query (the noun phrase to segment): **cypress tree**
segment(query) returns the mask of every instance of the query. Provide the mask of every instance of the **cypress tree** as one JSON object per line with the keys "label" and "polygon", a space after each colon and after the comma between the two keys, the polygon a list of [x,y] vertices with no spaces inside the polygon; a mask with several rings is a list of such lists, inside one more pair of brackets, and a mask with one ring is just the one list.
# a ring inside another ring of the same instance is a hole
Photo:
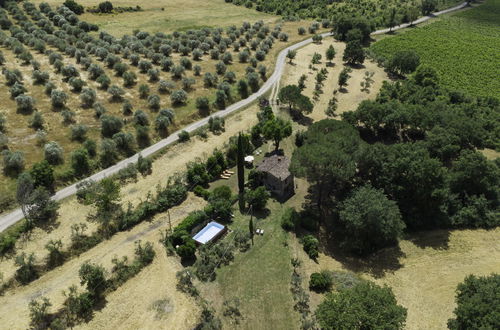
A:
{"label": "cypress tree", "polygon": [[[252,242],[252,245],[254,245],[254,233],[253,218],[253,214],[251,214],[251,217],[249,223],[249,231]],[[249,211],[252,212],[252,210]],[[250,207],[251,209],[251,206]]]}
{"label": "cypress tree", "polygon": [[238,141],[237,150],[238,151],[237,158],[237,169],[238,181],[239,193],[242,194],[244,193],[244,158],[242,140],[241,132],[238,137]]}

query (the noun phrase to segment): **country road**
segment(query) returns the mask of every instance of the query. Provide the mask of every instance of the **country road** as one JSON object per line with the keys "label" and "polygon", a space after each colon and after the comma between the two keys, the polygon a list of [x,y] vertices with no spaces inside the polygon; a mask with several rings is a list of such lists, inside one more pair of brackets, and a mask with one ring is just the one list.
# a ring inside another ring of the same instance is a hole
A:
{"label": "country road", "polygon": [[[312,38],[309,38],[288,47],[281,51],[277,57],[275,69],[273,73],[257,92],[251,95],[247,98],[231,105],[225,109],[215,113],[211,116],[225,117],[251,104],[270,90],[275,87],[274,96],[276,93],[280,79],[284,71],[288,51],[295,50],[312,43]],[[162,140],[144,149],[140,152],[130,157],[83,180],[92,180],[96,182],[113,175],[130,164],[137,162],[139,153],[144,157],[151,156],[166,147],[176,142],[178,139],[179,130]],[[19,208],[1,217],[0,218],[0,232],[24,218],[22,211]],[[420,18],[413,23],[414,25],[422,23],[437,16],[459,10],[467,6],[467,1],[454,7]],[[56,192],[52,199],[58,201],[75,194],[77,190],[77,182]],[[209,116],[185,127],[182,129],[190,133],[208,124]],[[406,23],[392,28],[392,32],[407,27],[411,24]],[[377,35],[389,32],[389,29],[373,31],[372,35]],[[324,37],[331,36],[330,32],[321,34]]]}

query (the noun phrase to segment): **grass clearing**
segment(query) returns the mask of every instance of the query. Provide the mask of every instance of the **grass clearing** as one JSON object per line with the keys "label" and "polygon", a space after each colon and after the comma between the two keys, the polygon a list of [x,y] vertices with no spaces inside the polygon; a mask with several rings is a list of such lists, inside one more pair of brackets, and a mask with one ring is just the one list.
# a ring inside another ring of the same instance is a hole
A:
{"label": "grass clearing", "polygon": [[487,96],[500,97],[500,43],[500,26],[497,21],[500,14],[500,0],[486,0],[475,8],[447,16],[434,23],[397,33],[392,37],[387,37],[373,44],[371,48],[377,56],[382,56],[388,58],[398,51],[413,49],[420,55],[421,63],[428,64],[436,69],[444,86],[452,90],[460,90],[475,96]]}
{"label": "grass clearing", "polygon": [[[164,32],[183,31],[191,29],[199,29],[205,27],[226,27],[232,25],[240,25],[245,21],[254,22],[258,20],[263,20],[268,23],[277,21],[279,17],[249,9],[228,4],[221,0],[159,0],[152,2],[140,2],[132,0],[117,0],[112,2],[114,7],[134,7],[138,5],[144,10],[137,12],[130,12],[115,14],[100,14],[84,13],[80,19],[96,24],[103,30],[118,37],[124,34],[131,34],[135,29],[150,32]],[[86,0],[80,3],[86,7],[97,6],[102,0]],[[63,1],[57,0],[35,0],[34,3],[48,2],[52,6],[60,5]]]}
{"label": "grass clearing", "polygon": [[[339,271],[354,271],[363,278],[374,281],[380,285],[386,284],[391,287],[399,303],[408,309],[408,315],[406,325],[406,329],[445,329],[447,321],[452,315],[455,304],[454,300],[456,287],[468,274],[485,275],[500,271],[500,246],[498,242],[500,238],[500,229],[491,230],[458,230],[452,231],[438,230],[416,233],[399,242],[400,246],[383,250],[371,257],[364,259],[354,258],[348,262],[328,253],[320,253],[317,263],[308,258],[297,239],[291,239],[291,245],[294,256],[298,256],[303,262],[303,276],[308,279],[311,273],[325,269]],[[323,299],[323,295],[310,292],[312,311]],[[360,266],[374,263],[381,269],[386,268],[380,275],[374,276],[373,272],[367,267]],[[399,266],[395,267],[394,258]]]}

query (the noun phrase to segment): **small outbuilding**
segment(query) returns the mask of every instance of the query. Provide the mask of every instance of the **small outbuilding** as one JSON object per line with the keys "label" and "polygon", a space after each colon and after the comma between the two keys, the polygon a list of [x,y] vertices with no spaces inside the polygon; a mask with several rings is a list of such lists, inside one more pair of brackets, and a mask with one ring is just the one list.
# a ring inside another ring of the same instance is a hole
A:
{"label": "small outbuilding", "polygon": [[294,194],[294,180],[293,176],[289,170],[290,161],[286,156],[274,154],[265,158],[257,167],[257,170],[263,173],[263,178],[264,184],[269,191],[276,196],[277,200],[285,200]]}
{"label": "small outbuilding", "polygon": [[226,231],[227,230],[225,226],[214,221],[210,222],[193,237],[197,244],[207,244],[207,243],[215,241],[221,237]]}

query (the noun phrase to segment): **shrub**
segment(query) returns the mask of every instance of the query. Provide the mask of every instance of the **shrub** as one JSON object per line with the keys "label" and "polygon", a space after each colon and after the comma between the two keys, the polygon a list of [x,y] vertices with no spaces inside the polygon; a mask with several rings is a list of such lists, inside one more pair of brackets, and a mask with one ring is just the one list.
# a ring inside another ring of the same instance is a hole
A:
{"label": "shrub", "polygon": [[139,94],[140,98],[147,98],[150,92],[150,89],[148,85],[146,84],[142,84],[140,85],[139,86]]}
{"label": "shrub", "polygon": [[127,116],[132,114],[133,112],[133,107],[129,100],[125,100],[122,105],[122,113]]}
{"label": "shrub", "polygon": [[34,108],[35,100],[30,96],[24,95],[20,95],[15,98],[15,100],[17,104],[17,111],[21,113],[27,114],[33,112]]}
{"label": "shrub", "polygon": [[180,61],[180,65],[184,67],[187,70],[191,70],[192,68],[192,64],[190,60],[188,59],[190,58],[185,57],[181,57]]}
{"label": "shrub", "polygon": [[114,164],[115,164],[118,159],[117,147],[115,142],[112,139],[106,138],[102,140],[101,145],[101,149],[99,157],[101,165],[105,168],[106,168]]}
{"label": "shrub", "polygon": [[149,81],[151,82],[155,82],[159,80],[160,75],[160,71],[158,69],[152,68],[150,69],[149,69],[147,73],[149,77]]}
{"label": "shrub", "polygon": [[16,271],[15,278],[22,284],[27,284],[34,280],[38,278],[38,272],[35,266],[35,258],[33,253],[27,256],[24,252],[20,255],[16,256],[15,260],[15,264],[19,267]]}
{"label": "shrub", "polygon": [[135,127],[136,131],[136,138],[138,145],[142,148],[149,146],[150,144],[149,127],[147,126],[136,125]]}
{"label": "shrub", "polygon": [[187,93],[183,90],[178,90],[173,92],[172,92],[171,96],[170,96],[172,104],[175,105],[179,105],[183,104],[187,102]]}
{"label": "shrub", "polygon": [[72,11],[77,15],[80,15],[84,13],[84,7],[73,0],[67,0],[65,1],[64,1],[63,5]]}
{"label": "shrub", "polygon": [[208,121],[208,124],[209,130],[215,134],[219,134],[219,133],[224,131],[225,122],[224,118],[216,116],[214,117],[210,117]]}
{"label": "shrub", "polygon": [[56,165],[61,164],[64,162],[63,155],[63,150],[56,141],[52,141],[44,145],[44,156],[48,163],[52,165]]}
{"label": "shrub", "polygon": [[90,171],[91,167],[89,160],[89,154],[87,150],[83,148],[79,148],[81,149],[77,149],[71,153],[71,167],[76,177],[80,177],[86,175],[91,172]]}
{"label": "shrub", "polygon": [[133,154],[133,148],[134,150],[133,142],[134,144],[134,139],[132,134],[128,132],[119,132],[115,134],[114,134],[112,138],[114,142],[115,142],[118,149],[127,155]]}
{"label": "shrub", "polygon": [[194,75],[196,76],[200,76],[202,70],[201,66],[197,65],[196,64],[193,68]]}
{"label": "shrub", "polygon": [[253,190],[249,190],[249,191],[245,193],[245,199],[249,206],[250,205],[255,210],[262,210],[266,208],[267,202],[270,197],[270,193],[267,191],[265,187],[261,186]]}
{"label": "shrub", "polygon": [[315,260],[318,256],[319,252],[318,251],[319,242],[314,236],[310,235],[306,235],[301,239],[303,246],[304,250],[308,255],[310,258]]}
{"label": "shrub", "polygon": [[189,91],[191,88],[196,82],[194,78],[192,78],[184,77],[182,80],[182,87],[185,91]]}
{"label": "shrub", "polygon": [[314,291],[319,292],[323,292],[328,291],[331,289],[333,281],[331,273],[328,271],[324,270],[318,273],[316,272],[311,274],[309,284],[309,288]]}
{"label": "shrub", "polygon": [[196,105],[197,109],[202,110],[209,110],[210,108],[209,99],[206,97],[198,97],[196,100]]}
{"label": "shrub", "polygon": [[52,90],[51,95],[51,102],[53,107],[56,108],[60,108],[64,107],[68,99],[68,95],[64,92],[59,90]]}
{"label": "shrub", "polygon": [[113,85],[109,87],[107,91],[111,96],[111,100],[116,102],[120,102],[123,100],[123,96],[125,93],[125,91],[123,89],[116,85]]}
{"label": "shrub", "polygon": [[147,100],[148,102],[149,107],[153,110],[159,110],[160,108],[160,97],[157,95],[150,95]]}
{"label": "shrub", "polygon": [[174,87],[175,89],[175,85],[173,82],[164,80],[160,80],[159,84],[158,85],[158,91],[161,93],[166,93],[170,92]]}
{"label": "shrub", "polygon": [[49,79],[49,73],[42,71],[38,70],[34,70],[32,76],[33,80],[35,84],[45,84]]}
{"label": "shrub", "polygon": [[209,72],[206,72],[203,79],[204,82],[204,86],[209,88],[210,87],[215,87],[218,81],[218,77]]}
{"label": "shrub", "polygon": [[174,79],[181,79],[184,73],[185,69],[183,66],[179,65],[172,67],[171,72],[173,80]]}
{"label": "shrub", "polygon": [[109,1],[106,1],[99,3],[97,8],[100,13],[111,13],[113,10],[113,4]]}
{"label": "shrub", "polygon": [[223,61],[219,61],[215,66],[216,73],[219,75],[224,75],[225,71],[226,73],[227,68]]}
{"label": "shrub", "polygon": [[218,109],[224,109],[226,105],[226,101],[227,97],[226,93],[222,90],[218,89],[216,92],[216,97],[214,103]]}
{"label": "shrub", "polygon": [[166,136],[168,132],[168,126],[172,123],[174,116],[174,114],[172,110],[166,109],[162,109],[158,115],[155,120],[155,128],[158,133],[162,136]]}
{"label": "shrub", "polygon": [[82,106],[89,108],[95,103],[97,96],[95,90],[90,88],[84,88],[80,96],[80,99],[82,103]]}
{"label": "shrub", "polygon": [[290,207],[286,209],[282,216],[281,221],[281,225],[283,229],[288,231],[293,230],[296,228],[300,221],[299,216],[295,209]]}
{"label": "shrub", "polygon": [[109,77],[105,74],[101,74],[97,79],[96,81],[100,86],[101,89],[108,89],[111,83],[111,81]]}
{"label": "shrub", "polygon": [[6,130],[6,121],[7,123],[6,116],[2,113],[0,112],[0,132],[5,132]]}
{"label": "shrub", "polygon": [[134,85],[135,85],[137,77],[135,73],[130,71],[127,71],[123,73],[124,86],[126,87],[130,87]]}
{"label": "shrub", "polygon": [[99,102],[95,102],[93,106],[95,113],[96,118],[101,118],[107,111],[107,109]]}
{"label": "shrub", "polygon": [[101,133],[103,137],[111,137],[122,129],[123,123],[123,122],[120,118],[109,115],[103,115],[101,118]]}
{"label": "shrub", "polygon": [[33,128],[37,130],[39,129],[43,129],[44,127],[44,119],[41,112],[37,111],[35,111],[31,120],[30,125]]}
{"label": "shrub", "polygon": [[134,122],[136,125],[149,126],[150,123],[147,114],[143,111],[141,110],[137,110],[134,114]]}
{"label": "shrub", "polygon": [[83,146],[87,152],[88,152],[90,157],[95,157],[97,153],[97,144],[94,140],[88,139],[83,143]]}
{"label": "shrub", "polygon": [[182,131],[178,133],[178,136],[179,142],[183,142],[188,141],[190,140],[190,136],[189,132],[188,132],[184,130],[182,130]]}
{"label": "shrub", "polygon": [[88,127],[86,125],[80,124],[78,125],[73,125],[71,128],[71,139],[74,140],[79,141],[83,141],[86,139],[86,135],[88,131]]}
{"label": "shrub", "polygon": [[65,109],[66,110],[61,111],[61,115],[63,118],[63,124],[68,125],[75,122],[75,118],[74,120],[76,114],[73,111]]}
{"label": "shrub", "polygon": [[24,170],[25,164],[24,153],[17,151],[14,152],[9,150],[3,150],[1,154],[2,154],[3,158],[3,170],[6,175],[16,175],[20,173]]}
{"label": "shrub", "polygon": [[142,176],[146,176],[151,174],[152,172],[152,160],[149,158],[144,158],[140,153],[138,159],[138,160],[136,165],[137,169],[141,174]]}

